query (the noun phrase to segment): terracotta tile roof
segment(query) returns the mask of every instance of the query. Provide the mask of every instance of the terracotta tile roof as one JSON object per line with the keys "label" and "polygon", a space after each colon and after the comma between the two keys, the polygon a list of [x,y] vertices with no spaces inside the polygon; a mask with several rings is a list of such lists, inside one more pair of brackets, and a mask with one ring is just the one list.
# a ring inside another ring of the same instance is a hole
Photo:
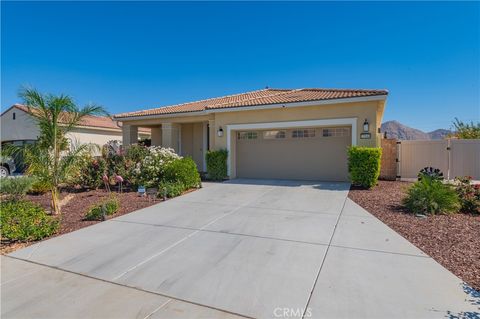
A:
{"label": "terracotta tile roof", "polygon": [[[85,116],[81,121],[79,126],[92,127],[105,128],[112,129],[121,130],[121,126],[117,124],[118,123],[111,118],[106,116]],[[20,104],[16,104],[12,107],[15,107],[26,112],[29,112],[29,108],[27,106]],[[139,128],[139,131],[146,133],[150,133],[151,130],[147,128]]]}
{"label": "terracotta tile roof", "polygon": [[342,89],[325,89],[315,88],[293,89],[273,89],[269,88],[261,90],[226,96],[186,103],[145,110],[116,114],[113,118],[121,118],[156,115],[194,112],[210,110],[249,106],[258,106],[270,104],[280,104],[298,102],[303,102],[347,98],[364,97],[368,96],[385,95],[389,94],[387,90]]}

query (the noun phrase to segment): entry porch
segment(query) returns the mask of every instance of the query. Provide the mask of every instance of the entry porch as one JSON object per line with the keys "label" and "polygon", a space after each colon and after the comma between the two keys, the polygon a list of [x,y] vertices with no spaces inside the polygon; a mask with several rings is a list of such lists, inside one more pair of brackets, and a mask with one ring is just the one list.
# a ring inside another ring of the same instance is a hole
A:
{"label": "entry porch", "polygon": [[209,150],[212,139],[210,135],[210,129],[209,120],[203,121],[187,121],[178,123],[176,122],[165,122],[136,125],[128,125],[124,124],[122,128],[123,134],[123,145],[129,145],[137,143],[138,139],[138,127],[145,127],[151,129],[151,145],[165,147],[174,149],[176,153],[184,157],[191,157],[196,164],[199,172],[206,172],[206,163],[205,158],[207,150]]}

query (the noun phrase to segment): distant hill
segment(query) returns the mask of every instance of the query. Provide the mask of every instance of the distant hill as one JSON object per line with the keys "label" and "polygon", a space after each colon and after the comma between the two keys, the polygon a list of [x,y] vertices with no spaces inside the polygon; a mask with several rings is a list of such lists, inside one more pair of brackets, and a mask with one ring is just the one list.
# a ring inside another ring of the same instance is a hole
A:
{"label": "distant hill", "polygon": [[406,126],[397,121],[388,121],[382,124],[381,129],[382,133],[386,132],[388,138],[395,138],[401,140],[418,140],[422,139],[426,140],[437,139],[442,139],[452,132],[450,130],[442,129],[438,129],[431,132],[424,132],[420,130]]}
{"label": "distant hill", "polygon": [[438,129],[428,133],[431,139],[435,140],[438,139],[443,139],[448,135],[452,133],[452,131],[444,129]]}

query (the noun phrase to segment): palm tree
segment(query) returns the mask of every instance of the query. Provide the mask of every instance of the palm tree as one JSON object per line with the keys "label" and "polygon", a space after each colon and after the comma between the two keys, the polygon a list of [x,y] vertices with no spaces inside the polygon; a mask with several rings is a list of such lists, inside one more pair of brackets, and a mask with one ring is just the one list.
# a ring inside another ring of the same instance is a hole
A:
{"label": "palm tree", "polygon": [[91,150],[91,145],[69,142],[67,135],[88,115],[108,115],[103,107],[91,104],[80,109],[69,95],[61,95],[43,94],[34,89],[24,88],[19,94],[28,108],[28,112],[33,116],[40,130],[38,142],[24,148],[24,157],[27,168],[27,173],[36,176],[39,181],[48,185],[52,194],[51,207],[54,214],[60,213],[59,200],[59,186],[67,181],[77,169],[82,155]]}

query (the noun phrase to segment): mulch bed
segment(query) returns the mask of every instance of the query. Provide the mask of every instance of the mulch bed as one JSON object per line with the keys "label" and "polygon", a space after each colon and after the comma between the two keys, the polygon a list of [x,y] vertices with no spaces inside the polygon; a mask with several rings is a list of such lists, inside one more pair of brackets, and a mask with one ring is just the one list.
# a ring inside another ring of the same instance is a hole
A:
{"label": "mulch bed", "polygon": [[436,215],[423,219],[408,213],[401,205],[401,201],[404,196],[404,190],[412,183],[395,181],[379,181],[378,185],[371,190],[365,190],[352,187],[348,197],[367,210],[441,264],[474,288],[480,292],[480,216],[459,213],[451,215]]}
{"label": "mulch bed", "polygon": [[[85,214],[91,206],[99,202],[103,199],[108,198],[109,193],[102,189],[79,192],[77,191],[65,191],[61,193],[60,198],[66,203],[61,207],[62,213],[59,217],[61,221],[59,229],[57,233],[53,237],[74,231],[100,222],[101,221],[89,221],[83,220]],[[120,208],[118,212],[113,215],[107,217],[108,219],[120,216],[134,211],[143,208],[159,203],[160,199],[154,201],[143,197],[139,197],[136,192],[125,192],[123,193],[115,193],[120,202]],[[27,195],[25,199],[36,203],[42,206],[48,211],[50,211],[50,202],[51,198],[49,193],[38,195]],[[35,242],[22,243],[18,242],[2,242],[0,250],[0,254],[6,254],[21,248],[34,244]]]}

